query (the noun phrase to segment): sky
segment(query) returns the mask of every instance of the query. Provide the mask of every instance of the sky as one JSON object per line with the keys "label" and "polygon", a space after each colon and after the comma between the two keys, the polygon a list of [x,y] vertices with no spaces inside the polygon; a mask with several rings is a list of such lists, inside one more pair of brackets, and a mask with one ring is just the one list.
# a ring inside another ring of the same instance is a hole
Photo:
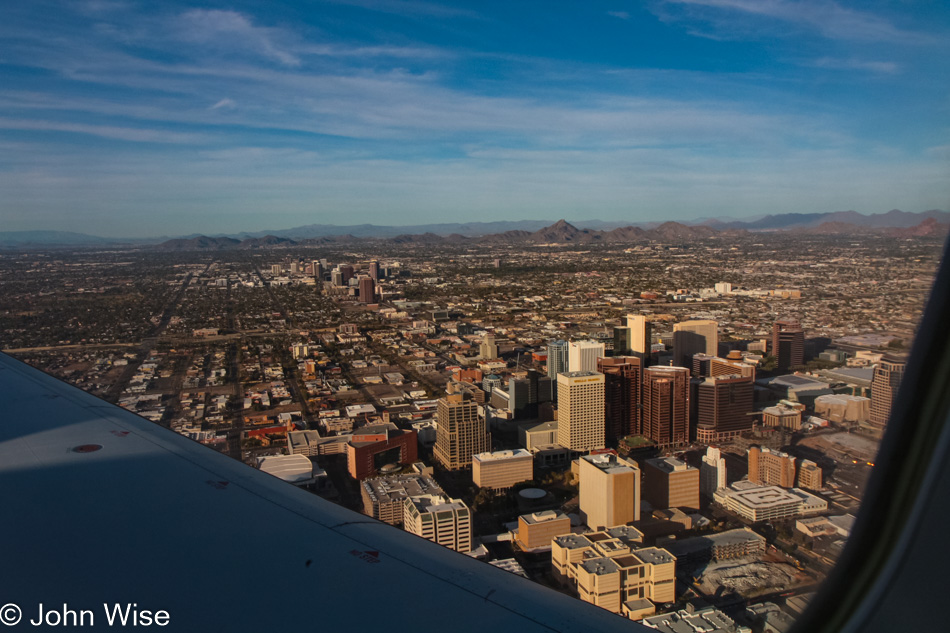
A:
{"label": "sky", "polygon": [[950,209],[950,6],[942,0],[769,0],[521,1],[339,0],[263,3],[108,0],[28,1],[0,6],[0,231],[55,229],[119,238],[282,229],[308,224],[409,224],[557,218],[640,222],[805,212]]}

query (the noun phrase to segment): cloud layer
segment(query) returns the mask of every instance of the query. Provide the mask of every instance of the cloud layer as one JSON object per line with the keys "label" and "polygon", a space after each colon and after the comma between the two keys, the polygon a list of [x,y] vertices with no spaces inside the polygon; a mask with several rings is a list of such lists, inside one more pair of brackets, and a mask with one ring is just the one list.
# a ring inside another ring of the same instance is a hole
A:
{"label": "cloud layer", "polygon": [[547,15],[456,3],[335,1],[313,6],[277,5],[264,16],[236,8],[201,9],[171,4],[149,10],[119,2],[62,4],[39,1],[15,7],[0,29],[4,90],[0,97],[0,213],[8,230],[48,227],[127,235],[253,229],[338,220],[340,211],[360,215],[363,221],[423,220],[562,216],[638,220],[854,208],[869,211],[947,206],[946,153],[931,149],[948,146],[946,72],[944,13],[924,22],[822,0],[668,0],[638,11],[626,6]]}

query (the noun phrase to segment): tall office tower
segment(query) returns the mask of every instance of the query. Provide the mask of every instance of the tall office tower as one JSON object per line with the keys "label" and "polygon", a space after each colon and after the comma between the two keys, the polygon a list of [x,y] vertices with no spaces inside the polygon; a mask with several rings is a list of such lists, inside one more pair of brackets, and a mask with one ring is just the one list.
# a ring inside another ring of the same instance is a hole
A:
{"label": "tall office tower", "polygon": [[706,354],[714,357],[718,352],[718,323],[713,320],[689,320],[674,325],[673,347],[675,364],[682,367],[692,368],[692,359],[695,354]]}
{"label": "tall office tower", "polygon": [[631,331],[629,327],[615,327],[613,331],[613,354],[616,356],[631,354]]}
{"label": "tall office tower", "polygon": [[523,419],[531,417],[528,412],[531,403],[530,394],[531,388],[530,381],[526,378],[516,378],[512,377],[509,381],[508,386],[508,408],[516,419]]}
{"label": "tall office tower", "polygon": [[551,402],[550,378],[534,370],[528,370],[523,378],[512,377],[509,382],[509,408],[516,418],[525,419],[537,417],[539,403]]}
{"label": "tall office tower", "polygon": [[569,343],[568,362],[568,371],[573,372],[578,372],[585,371],[589,372],[596,371],[597,363],[597,359],[605,356],[605,345],[592,340],[586,340],[584,341],[573,341]]}
{"label": "tall office tower", "polygon": [[369,265],[369,274],[370,278],[372,278],[374,282],[378,282],[380,277],[380,266],[378,261],[372,261]]}
{"label": "tall office tower", "polygon": [[[537,376],[537,403],[539,404],[549,403],[553,401],[553,381],[547,376],[538,372],[534,372]],[[529,372],[529,378],[533,373]]]}
{"label": "tall office tower", "polygon": [[421,495],[405,498],[403,515],[405,530],[439,544],[459,552],[468,553],[472,546],[471,511],[461,500],[448,498],[440,495]]}
{"label": "tall office tower", "polygon": [[598,359],[597,371],[605,375],[605,434],[607,439],[620,439],[629,435],[641,435],[640,408],[641,359],[631,356],[616,356]]}
{"label": "tall office tower", "polygon": [[558,443],[565,448],[577,451],[587,451],[605,447],[604,409],[604,375],[591,371],[559,373],[557,377],[557,398]]}
{"label": "tall office tower", "polygon": [[494,359],[498,358],[498,348],[494,341],[494,336],[490,334],[486,334],[479,346],[479,355],[481,359]]}
{"label": "tall office tower", "polygon": [[687,444],[689,440],[689,370],[681,367],[653,366],[643,370],[641,399],[642,405],[641,416],[642,434],[662,448],[670,446]]}
{"label": "tall office tower", "polygon": [[641,474],[635,462],[610,454],[582,456],[579,460],[579,506],[582,519],[592,530],[600,530],[627,524],[640,519],[640,496]]}
{"label": "tall office tower", "polygon": [[446,395],[438,401],[436,443],[434,449],[434,457],[448,470],[457,470],[471,466],[472,455],[491,451],[491,439],[486,422],[478,413],[478,405],[471,393],[466,392]]}
{"label": "tall office tower", "polygon": [[712,498],[716,490],[727,487],[727,475],[725,459],[721,455],[720,449],[708,446],[706,454],[702,459],[700,467],[700,493],[709,498]]}
{"label": "tall office tower", "polygon": [[796,477],[796,467],[795,458],[785,453],[755,446],[751,446],[748,450],[748,480],[752,482],[787,488],[795,487]]}
{"label": "tall office tower", "polygon": [[281,264],[273,264],[271,267],[271,273],[278,276],[282,274],[283,273],[283,269]]}
{"label": "tall office tower", "polygon": [[339,268],[343,276],[343,285],[347,284],[354,276],[355,271],[353,265],[340,265]]}
{"label": "tall office tower", "polygon": [[312,260],[311,265],[311,270],[312,274],[316,281],[322,281],[324,272],[322,264],[319,260]]}
{"label": "tall office tower", "polygon": [[553,340],[548,342],[547,353],[547,375],[551,379],[553,389],[552,398],[556,399],[557,393],[557,374],[568,371],[568,355],[569,345],[567,341],[561,340]]}
{"label": "tall office tower", "polygon": [[631,314],[627,316],[627,327],[630,331],[630,353],[642,360],[648,359],[651,353],[652,339],[652,327],[644,315],[635,315]]}
{"label": "tall office tower", "polygon": [[376,298],[375,283],[373,279],[369,277],[359,277],[359,299],[360,303],[368,304],[376,302]]}
{"label": "tall office tower", "polygon": [[677,508],[688,508],[699,510],[700,473],[698,469],[688,466],[684,461],[671,457],[647,459],[643,464],[643,484],[642,491],[643,497],[654,509]]}
{"label": "tall office tower", "polygon": [[896,399],[902,379],[906,364],[906,358],[897,355],[885,354],[874,369],[871,384],[870,423],[882,429],[886,425],[893,405]]}
{"label": "tall office tower", "polygon": [[705,444],[723,441],[739,435],[742,431],[751,430],[753,426],[753,416],[747,414],[753,413],[754,380],[752,376],[729,375],[702,379],[696,379],[692,382],[691,405],[691,422],[696,430],[696,440]]}
{"label": "tall office tower", "polygon": [[804,365],[804,332],[797,320],[789,319],[777,320],[773,325],[772,336],[772,354],[776,359],[776,369],[780,371],[787,371],[792,367]]}
{"label": "tall office tower", "polygon": [[344,285],[343,275],[342,271],[338,269],[334,269],[331,273],[331,282],[333,286],[340,287]]}

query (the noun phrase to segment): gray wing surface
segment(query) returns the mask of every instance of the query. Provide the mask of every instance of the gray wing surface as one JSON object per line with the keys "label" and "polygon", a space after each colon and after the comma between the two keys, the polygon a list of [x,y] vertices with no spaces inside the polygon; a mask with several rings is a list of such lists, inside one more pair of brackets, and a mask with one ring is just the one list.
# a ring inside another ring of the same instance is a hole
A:
{"label": "gray wing surface", "polygon": [[[19,605],[24,619],[9,630],[42,628],[29,625],[39,606],[93,611],[95,630],[107,630],[103,605],[134,603],[138,609],[167,611],[170,618],[163,631],[281,631],[285,630],[356,631],[553,631],[646,630],[620,617],[323,500],[0,354],[0,535],[4,549],[0,563],[0,605]],[[90,453],[74,450],[85,445],[102,446]]]}

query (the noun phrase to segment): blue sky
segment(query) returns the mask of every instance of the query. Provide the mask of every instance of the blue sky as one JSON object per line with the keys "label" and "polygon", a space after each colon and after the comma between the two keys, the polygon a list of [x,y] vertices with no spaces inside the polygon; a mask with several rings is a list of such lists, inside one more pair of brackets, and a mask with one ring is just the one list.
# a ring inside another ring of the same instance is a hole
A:
{"label": "blue sky", "polygon": [[4,2],[0,23],[0,230],[61,229],[111,236],[146,236],[276,229],[311,223],[382,224],[564,218],[642,221],[854,209],[866,213],[950,208],[950,12],[943,0],[839,2],[828,0],[718,0],[434,2],[427,0],[335,0],[298,3],[75,1]]}

